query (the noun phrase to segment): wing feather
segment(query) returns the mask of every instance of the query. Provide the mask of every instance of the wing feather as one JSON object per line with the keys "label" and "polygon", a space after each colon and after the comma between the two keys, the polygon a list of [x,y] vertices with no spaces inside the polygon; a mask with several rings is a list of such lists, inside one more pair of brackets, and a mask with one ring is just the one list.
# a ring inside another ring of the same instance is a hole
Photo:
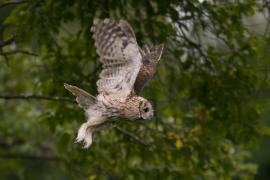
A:
{"label": "wing feather", "polygon": [[95,43],[97,53],[100,57],[103,65],[103,69],[97,82],[98,91],[100,92],[113,93],[119,97],[126,98],[130,94],[133,89],[134,83],[139,71],[142,64],[142,57],[133,31],[129,24],[125,21],[121,20],[118,22],[109,19],[101,20],[96,19],[92,28],[91,29]]}
{"label": "wing feather", "polygon": [[134,90],[136,94],[139,94],[142,90],[146,84],[149,80],[149,79],[153,77],[156,71],[156,66],[162,54],[163,48],[163,44],[159,45],[152,46],[146,45],[140,50],[142,57],[142,66],[139,72],[134,85]]}

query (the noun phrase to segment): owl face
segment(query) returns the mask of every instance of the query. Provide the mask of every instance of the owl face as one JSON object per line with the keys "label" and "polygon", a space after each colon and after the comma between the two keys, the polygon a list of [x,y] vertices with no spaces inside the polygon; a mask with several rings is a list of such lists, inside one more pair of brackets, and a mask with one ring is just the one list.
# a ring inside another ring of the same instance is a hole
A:
{"label": "owl face", "polygon": [[142,99],[139,107],[140,113],[140,115],[142,119],[150,119],[152,118],[154,114],[153,115],[153,110],[152,106],[150,102],[143,98]]}

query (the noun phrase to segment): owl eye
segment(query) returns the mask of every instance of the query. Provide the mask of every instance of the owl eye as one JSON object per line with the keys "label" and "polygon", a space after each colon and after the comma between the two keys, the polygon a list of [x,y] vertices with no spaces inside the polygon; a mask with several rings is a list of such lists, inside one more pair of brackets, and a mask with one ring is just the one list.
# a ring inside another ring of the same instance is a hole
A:
{"label": "owl eye", "polygon": [[144,59],[143,62],[144,65],[146,65],[150,64],[150,61],[148,59]]}
{"label": "owl eye", "polygon": [[149,108],[147,107],[142,110],[146,113],[149,111]]}

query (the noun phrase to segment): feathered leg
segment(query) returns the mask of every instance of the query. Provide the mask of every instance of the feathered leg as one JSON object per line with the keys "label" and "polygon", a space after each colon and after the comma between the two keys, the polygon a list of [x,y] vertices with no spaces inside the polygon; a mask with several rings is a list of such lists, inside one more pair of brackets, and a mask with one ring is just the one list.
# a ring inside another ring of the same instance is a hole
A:
{"label": "feathered leg", "polygon": [[92,142],[92,135],[93,131],[97,130],[100,126],[104,124],[106,120],[101,118],[99,119],[91,119],[87,121],[88,122],[82,124],[78,131],[77,137],[75,142],[78,143],[83,142],[84,144],[84,148],[89,148],[91,146]]}

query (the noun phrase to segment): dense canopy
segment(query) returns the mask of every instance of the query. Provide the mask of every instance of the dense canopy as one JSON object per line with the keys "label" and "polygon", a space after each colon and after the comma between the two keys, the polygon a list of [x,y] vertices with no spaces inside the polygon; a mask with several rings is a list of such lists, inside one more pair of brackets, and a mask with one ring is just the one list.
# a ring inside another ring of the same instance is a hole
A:
{"label": "dense canopy", "polygon": [[[159,179],[237,179],[270,178],[269,171],[270,161],[269,150],[269,103],[270,87],[269,64],[270,22],[269,15],[270,1],[242,0],[219,1],[205,0],[93,0],[0,0],[0,7],[0,178],[7,179]],[[157,73],[144,89],[141,95],[151,100],[155,110],[155,117],[149,121],[128,122],[121,119],[116,119],[107,124],[107,128],[96,133],[95,141],[89,150],[82,149],[80,145],[74,143],[78,127],[85,121],[83,110],[77,106],[73,97],[64,89],[63,84],[68,83],[82,88],[93,94],[97,94],[96,81],[101,70],[101,64],[98,60],[90,30],[95,17],[102,18],[123,19],[133,26],[139,45],[164,43],[164,52],[157,68]]]}

